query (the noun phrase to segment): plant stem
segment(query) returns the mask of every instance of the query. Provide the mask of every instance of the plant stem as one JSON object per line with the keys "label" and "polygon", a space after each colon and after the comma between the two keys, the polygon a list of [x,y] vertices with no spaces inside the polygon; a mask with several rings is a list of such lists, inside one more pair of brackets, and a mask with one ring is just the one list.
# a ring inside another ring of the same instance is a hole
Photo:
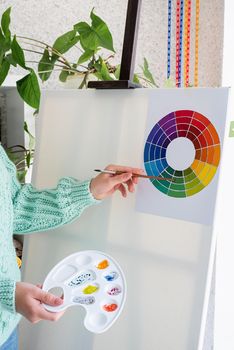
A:
{"label": "plant stem", "polygon": [[[40,45],[32,44],[25,41],[22,41],[22,43],[32,46],[40,48],[44,50],[48,50],[46,51],[50,52],[50,48],[49,50],[46,46],[46,48]],[[66,61],[69,63],[69,67],[70,67],[76,63]],[[57,61],[61,62],[61,63],[65,64],[64,61],[57,59]],[[86,68],[85,66],[82,67]],[[28,49],[23,49],[26,50]],[[36,53],[38,53],[37,51]],[[41,54],[43,54],[42,52]],[[30,62],[29,60],[28,62]],[[81,64],[80,66],[82,66]]]}
{"label": "plant stem", "polygon": [[25,151],[27,151],[25,147],[21,145],[13,145],[13,146],[6,148],[9,150],[16,148],[20,148],[24,150]]}
{"label": "plant stem", "polygon": [[[75,73],[79,72],[81,72],[76,69],[72,67],[73,68],[66,68],[66,67],[62,65],[54,64],[46,62],[40,62],[46,64],[47,65],[55,66],[63,68],[63,70],[65,70],[74,71]],[[25,62],[32,63],[38,63],[36,64],[40,63],[37,61],[29,61],[31,60]]]}
{"label": "plant stem", "polygon": [[[48,48],[44,48],[43,46],[29,43],[25,41],[23,41],[21,42],[32,46],[33,46],[44,49],[50,52]],[[81,64],[79,64],[79,66],[84,68],[87,69],[89,68]],[[73,64],[74,65],[77,63],[71,62],[69,62],[70,68]],[[62,61],[58,59],[58,61],[64,64],[64,61]],[[75,45],[75,47],[79,48],[79,47]],[[34,61],[26,61],[28,62],[32,62]],[[35,63],[39,63],[40,62],[33,62]],[[83,52],[85,51],[82,51],[80,48],[81,52]],[[46,64],[50,64],[48,63],[46,62]],[[26,50],[25,48],[24,50]],[[38,53],[37,51],[36,53]],[[43,54],[42,52],[41,54]]]}
{"label": "plant stem", "polygon": [[[29,49],[23,48],[24,51],[36,53],[41,55],[42,57],[43,53],[44,52],[41,52]],[[61,63],[66,65],[67,67],[72,68],[70,65],[65,64],[65,62],[59,59],[56,60],[59,61]],[[46,47],[45,50],[49,51]]]}
{"label": "plant stem", "polygon": [[[38,61],[26,60],[27,63],[34,63],[36,64],[43,63],[47,65],[55,66],[63,68],[63,70],[66,70],[66,67],[63,65],[56,64],[40,61],[39,63]],[[70,71],[74,71],[75,73],[79,72],[77,73],[82,73],[84,72],[80,71],[73,67],[70,67],[72,68],[68,70]],[[78,66],[85,68],[87,71],[88,69],[88,67],[81,65]]]}
{"label": "plant stem", "polygon": [[139,78],[150,84],[151,86],[160,87],[156,84],[153,84],[151,81],[139,74],[137,74]]}
{"label": "plant stem", "polygon": [[[17,168],[17,171],[25,170],[25,167],[20,167],[22,168]],[[30,163],[29,166],[33,165],[33,163]],[[15,165],[18,166],[18,164]],[[29,167],[28,168],[29,170]]]}
{"label": "plant stem", "polygon": [[81,89],[85,86],[86,86],[87,79],[89,74],[89,72],[86,72],[84,78],[79,87],[79,89]]}
{"label": "plant stem", "polygon": [[104,61],[105,63],[108,62],[109,59],[114,58],[114,55],[111,55],[107,57]]}
{"label": "plant stem", "polygon": [[25,159],[22,160],[17,163],[17,166],[24,162],[25,164]]}
{"label": "plant stem", "polygon": [[56,71],[66,71],[71,72],[82,75],[85,74],[80,72],[75,71],[75,72],[72,70],[64,68],[62,69],[59,68],[57,69],[50,70],[38,71],[38,74],[46,73]]}
{"label": "plant stem", "polygon": [[70,67],[70,65],[66,58],[57,50],[51,46],[41,41],[27,37],[23,36],[16,36],[19,38],[28,40],[39,43],[51,49],[51,51],[60,57],[64,60],[64,64],[65,64]]}
{"label": "plant stem", "polygon": [[13,154],[18,153],[24,153],[22,152],[26,153],[29,152],[33,153],[34,151],[35,150],[24,149],[26,150],[23,150],[19,151],[21,150],[17,151],[12,151],[9,153]]}
{"label": "plant stem", "polygon": [[79,46],[75,45],[74,45],[77,49],[81,51],[82,55],[84,52]]}

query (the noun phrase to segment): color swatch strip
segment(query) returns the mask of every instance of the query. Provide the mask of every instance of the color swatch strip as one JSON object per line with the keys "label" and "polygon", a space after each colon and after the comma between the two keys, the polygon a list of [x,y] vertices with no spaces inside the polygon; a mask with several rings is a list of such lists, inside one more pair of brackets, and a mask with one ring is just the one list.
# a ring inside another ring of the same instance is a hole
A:
{"label": "color swatch strip", "polygon": [[187,87],[189,86],[189,80],[190,60],[190,40],[191,20],[191,0],[185,0],[185,19],[184,38],[184,86]]}
{"label": "color swatch strip", "polygon": [[[191,196],[199,192],[207,186],[213,178],[217,170],[220,160],[220,140],[217,132],[210,120],[200,113],[189,110],[181,110],[170,113],[161,119],[152,129],[146,141],[144,152],[144,162],[146,173],[149,175],[168,177],[172,178],[172,181],[167,180],[163,181],[154,180],[150,180],[157,189],[169,196],[179,198]],[[182,171],[174,169],[169,166],[166,157],[167,146],[175,139],[180,137],[188,138],[193,143],[195,150],[195,158],[190,167]]]}
{"label": "color swatch strip", "polygon": [[171,74],[171,25],[172,17],[171,19],[172,11],[172,0],[168,0],[168,32],[167,49],[167,79],[169,79]]}
{"label": "color swatch strip", "polygon": [[196,0],[196,11],[195,28],[195,59],[194,76],[194,86],[197,87],[198,85],[198,78],[199,60],[199,27],[200,9],[200,0]]}

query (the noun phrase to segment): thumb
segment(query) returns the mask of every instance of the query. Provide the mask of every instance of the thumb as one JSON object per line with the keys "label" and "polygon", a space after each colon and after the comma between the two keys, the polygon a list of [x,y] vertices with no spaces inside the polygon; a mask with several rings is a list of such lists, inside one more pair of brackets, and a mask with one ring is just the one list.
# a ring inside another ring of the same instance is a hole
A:
{"label": "thumb", "polygon": [[124,182],[128,181],[132,176],[132,174],[130,173],[123,173],[125,174],[118,175],[111,177],[110,176],[110,180],[113,186],[115,186]]}
{"label": "thumb", "polygon": [[42,290],[40,290],[38,295],[37,299],[41,301],[41,302],[51,306],[58,306],[62,304],[63,302],[64,301],[60,298],[50,293],[46,292]]}

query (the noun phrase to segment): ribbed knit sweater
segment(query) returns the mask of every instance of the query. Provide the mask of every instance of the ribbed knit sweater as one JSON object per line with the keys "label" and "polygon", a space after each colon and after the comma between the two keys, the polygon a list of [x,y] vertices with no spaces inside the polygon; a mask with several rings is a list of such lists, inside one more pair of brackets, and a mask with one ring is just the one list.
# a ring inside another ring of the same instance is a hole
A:
{"label": "ribbed knit sweater", "polygon": [[72,221],[79,216],[85,208],[98,202],[92,195],[89,189],[90,181],[78,182],[76,179],[68,177],[62,178],[55,189],[47,190],[37,190],[30,184],[20,185],[16,176],[16,169],[14,165],[9,159],[0,144],[0,346],[6,341],[19,322],[20,316],[15,310],[15,283],[20,280],[20,272],[16,260],[16,256],[12,237],[13,233],[18,234],[36,232],[55,228]]}

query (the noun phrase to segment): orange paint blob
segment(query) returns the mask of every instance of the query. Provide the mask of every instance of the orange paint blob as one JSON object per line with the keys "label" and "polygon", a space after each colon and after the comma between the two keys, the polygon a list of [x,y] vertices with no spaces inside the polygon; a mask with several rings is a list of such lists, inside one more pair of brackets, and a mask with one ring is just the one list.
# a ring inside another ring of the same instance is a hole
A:
{"label": "orange paint blob", "polygon": [[118,305],[114,303],[112,304],[105,304],[103,307],[104,310],[108,312],[112,312],[116,310],[118,307]]}
{"label": "orange paint blob", "polygon": [[99,269],[104,269],[108,267],[109,265],[108,259],[107,261],[106,259],[102,261],[97,265],[98,270]]}

